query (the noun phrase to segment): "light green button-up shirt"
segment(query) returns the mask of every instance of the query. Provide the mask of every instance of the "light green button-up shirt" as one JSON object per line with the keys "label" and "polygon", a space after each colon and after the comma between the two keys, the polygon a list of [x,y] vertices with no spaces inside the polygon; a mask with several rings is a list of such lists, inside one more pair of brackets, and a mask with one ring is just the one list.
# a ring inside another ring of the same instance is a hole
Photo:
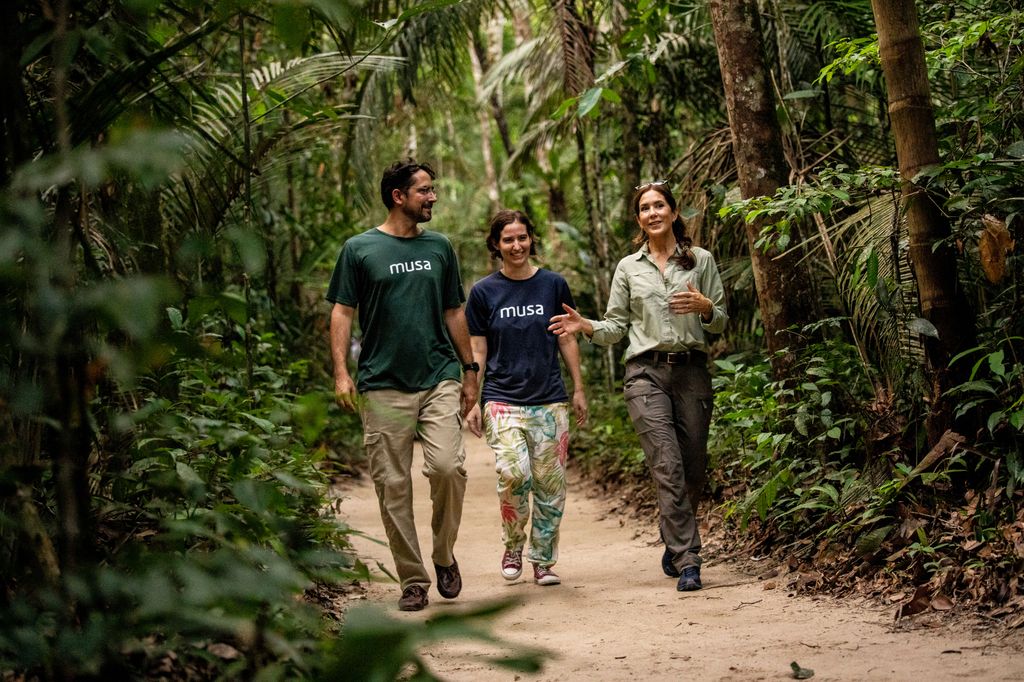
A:
{"label": "light green button-up shirt", "polygon": [[[638,251],[620,260],[614,274],[607,308],[603,321],[591,321],[594,331],[591,341],[599,345],[612,345],[628,333],[629,344],[624,355],[627,360],[649,350],[674,351],[694,350],[709,351],[705,332],[720,333],[728,320],[723,287],[718,269],[710,252],[698,247],[691,247],[697,265],[687,271],[670,258],[663,274],[651,257],[648,245],[644,244]],[[668,306],[670,294],[688,291],[687,283],[691,283],[714,304],[711,320],[705,324],[698,313],[680,315],[672,313]]]}

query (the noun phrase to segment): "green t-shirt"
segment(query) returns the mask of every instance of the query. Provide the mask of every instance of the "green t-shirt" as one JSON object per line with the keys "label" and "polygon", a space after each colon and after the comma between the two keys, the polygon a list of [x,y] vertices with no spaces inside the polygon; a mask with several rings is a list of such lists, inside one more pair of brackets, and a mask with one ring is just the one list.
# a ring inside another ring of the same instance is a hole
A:
{"label": "green t-shirt", "polygon": [[362,338],[358,364],[358,391],[393,389],[409,392],[426,390],[447,379],[461,379],[461,367],[444,323],[444,310],[460,307],[465,300],[456,255],[449,240],[440,233],[425,231],[413,238],[398,238],[374,228],[347,240],[340,254],[326,296],[327,300],[357,309]]}

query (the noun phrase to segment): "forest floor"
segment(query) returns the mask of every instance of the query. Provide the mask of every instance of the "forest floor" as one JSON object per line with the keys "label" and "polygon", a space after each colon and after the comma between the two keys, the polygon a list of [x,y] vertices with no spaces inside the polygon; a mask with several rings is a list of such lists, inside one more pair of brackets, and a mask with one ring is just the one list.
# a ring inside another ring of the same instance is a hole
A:
{"label": "forest floor", "polygon": [[[747,560],[742,567],[757,566],[755,575],[725,557],[712,532],[704,535],[703,591],[680,593],[660,568],[661,547],[655,525],[614,510],[617,505],[572,471],[556,569],[562,585],[541,587],[534,584],[528,563],[520,580],[508,582],[498,573],[502,550],[492,453],[483,441],[466,432],[468,484],[462,524],[455,550],[465,585],[459,598],[446,601],[431,586],[427,610],[407,614],[397,610],[398,586],[387,580],[366,585],[365,597],[396,618],[421,621],[506,599],[514,606],[498,615],[491,630],[508,644],[547,650],[551,655],[537,675],[508,671],[481,658],[512,653],[512,649],[475,641],[453,640],[427,646],[420,653],[434,674],[445,680],[641,681],[656,680],[793,680],[792,661],[814,672],[814,680],[1024,680],[1024,628],[1011,630],[954,612],[929,612],[895,621],[896,604],[798,593],[786,566],[764,566]],[[365,477],[339,485],[341,518],[372,538],[385,538],[371,481]],[[430,555],[430,498],[417,447],[414,491],[420,546],[428,563]],[[394,567],[387,546],[353,535],[357,551],[372,567],[375,560]]]}

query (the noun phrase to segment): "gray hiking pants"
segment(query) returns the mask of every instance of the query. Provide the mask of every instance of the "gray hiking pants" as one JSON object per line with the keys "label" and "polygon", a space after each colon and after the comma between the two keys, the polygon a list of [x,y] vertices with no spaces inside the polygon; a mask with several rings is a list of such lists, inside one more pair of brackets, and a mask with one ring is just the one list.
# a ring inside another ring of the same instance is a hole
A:
{"label": "gray hiking pants", "polygon": [[711,381],[704,354],[700,353],[677,364],[670,364],[655,358],[653,353],[646,353],[627,361],[624,382],[624,392],[627,408],[643,449],[649,470],[656,485],[661,533],[673,564],[679,571],[688,566],[700,566],[701,543],[695,514],[706,480],[708,430],[710,423],[712,404]]}

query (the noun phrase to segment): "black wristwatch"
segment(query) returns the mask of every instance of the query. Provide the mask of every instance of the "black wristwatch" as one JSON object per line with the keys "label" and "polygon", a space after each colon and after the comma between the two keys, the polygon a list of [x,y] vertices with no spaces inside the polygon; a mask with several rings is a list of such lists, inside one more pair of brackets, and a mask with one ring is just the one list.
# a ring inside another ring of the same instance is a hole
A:
{"label": "black wristwatch", "polygon": [[479,373],[480,369],[480,364],[474,361],[474,362],[463,363],[462,368],[464,372],[473,371]]}

